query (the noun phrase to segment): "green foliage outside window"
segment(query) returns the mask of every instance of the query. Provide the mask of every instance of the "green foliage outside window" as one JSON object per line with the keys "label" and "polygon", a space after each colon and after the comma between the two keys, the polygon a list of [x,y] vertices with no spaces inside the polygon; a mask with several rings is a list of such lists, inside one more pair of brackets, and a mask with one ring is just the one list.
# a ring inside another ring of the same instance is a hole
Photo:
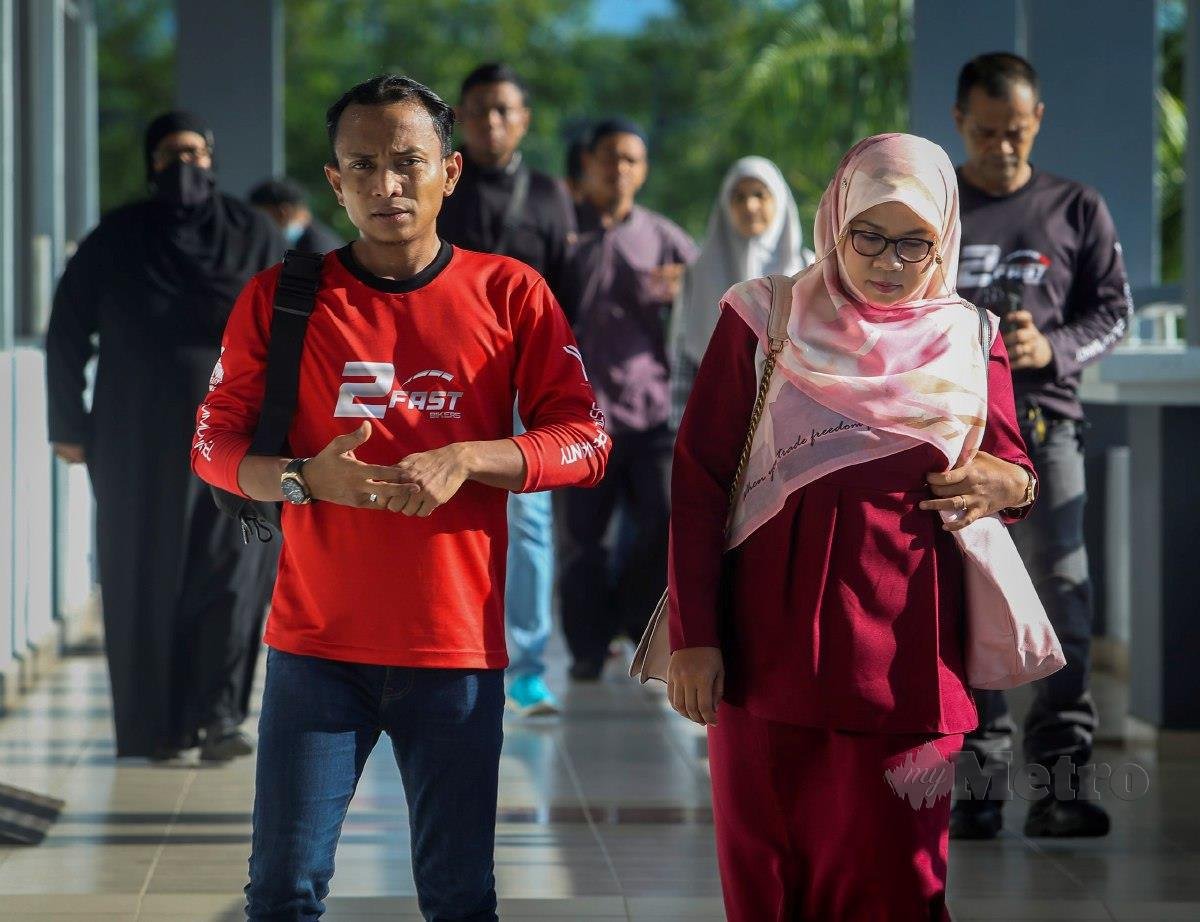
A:
{"label": "green foliage outside window", "polygon": [[[387,0],[284,0],[287,172],[309,189],[315,211],[348,235],[351,231],[329,192],[321,170],[327,155],[323,112],[346,87],[379,72],[396,71],[418,78],[455,103],[461,78],[481,61],[507,60],[531,83],[534,119],[524,152],[533,165],[557,175],[562,173],[565,140],[588,120],[622,113],[643,123],[651,137],[651,174],[641,200],[700,235],[722,173],[735,158],[754,152],[777,161],[795,192],[808,228],[821,192],[844,149],[864,135],[906,127],[912,0],[676,0],[669,14],[651,19],[634,35],[606,32],[594,22],[590,0],[444,0],[422,3]],[[174,93],[173,4],[170,0],[95,0],[99,27],[101,202],[104,210],[145,193],[139,137],[148,118],[171,105]],[[1180,278],[1185,128],[1182,94],[1182,2],[1163,0],[1158,187],[1162,219],[1162,280]]]}
{"label": "green foliage outside window", "polygon": [[795,189],[803,212],[810,216],[841,153],[858,138],[874,132],[899,129],[907,123],[909,0],[678,0],[671,14],[650,20],[641,32],[629,36],[595,30],[586,0],[520,0],[498,3],[475,0],[442,0],[417,18],[406,14],[406,5],[380,0],[289,0],[286,6],[287,89],[286,128],[289,172],[312,190],[319,212],[337,219],[319,172],[324,159],[323,111],[341,89],[374,73],[395,70],[427,83],[454,103],[462,77],[481,61],[504,60],[516,67],[531,84],[534,118],[525,153],[537,167],[561,175],[565,138],[589,119],[622,113],[643,123],[651,138],[651,175],[642,201],[700,234],[722,173],[734,159],[753,152],[776,160]]}
{"label": "green foliage outside window", "polygon": [[1164,284],[1181,282],[1183,271],[1183,217],[1187,121],[1184,99],[1184,32],[1186,9],[1182,0],[1167,0],[1160,4],[1159,26],[1161,38],[1160,85],[1157,91],[1158,123],[1156,186],[1160,211],[1160,278]]}
{"label": "green foliage outside window", "polygon": [[[419,6],[387,0],[284,0],[287,172],[309,189],[316,213],[349,232],[320,171],[326,156],[324,110],[348,85],[380,72],[397,70],[421,80],[455,103],[461,78],[480,61],[506,60],[530,82],[535,117],[524,151],[533,165],[561,175],[566,139],[590,119],[622,113],[643,122],[651,136],[652,170],[643,200],[699,234],[720,178],[731,161],[752,151],[777,160],[795,189],[808,219],[841,152],[860,136],[906,125],[909,0],[678,0],[670,14],[651,20],[633,36],[596,29],[588,0],[450,0]],[[169,105],[173,94],[172,5],[168,0],[97,0],[101,51],[102,204],[106,209],[144,192],[137,138],[149,115]]]}
{"label": "green foliage outside window", "polygon": [[174,104],[174,4],[169,0],[95,0],[98,31],[97,51],[100,166],[100,205],[103,212],[142,196],[146,193],[145,168],[141,147],[143,131],[150,119]]}

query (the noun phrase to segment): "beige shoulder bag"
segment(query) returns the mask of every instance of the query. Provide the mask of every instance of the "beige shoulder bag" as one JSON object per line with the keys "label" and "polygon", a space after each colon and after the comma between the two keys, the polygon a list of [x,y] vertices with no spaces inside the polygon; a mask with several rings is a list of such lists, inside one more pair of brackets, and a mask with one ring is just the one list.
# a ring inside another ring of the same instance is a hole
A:
{"label": "beige shoulder bag", "polygon": [[[762,416],[777,357],[787,341],[787,325],[790,315],[792,287],[792,279],[783,275],[771,275],[769,279],[772,291],[772,303],[768,320],[768,333],[769,347],[762,372],[747,434],[729,493],[729,509],[733,508],[750,455],[754,436]],[[666,683],[671,653],[668,626],[668,592],[664,591],[652,615],[635,653],[630,669],[630,676],[644,684],[652,678]]]}

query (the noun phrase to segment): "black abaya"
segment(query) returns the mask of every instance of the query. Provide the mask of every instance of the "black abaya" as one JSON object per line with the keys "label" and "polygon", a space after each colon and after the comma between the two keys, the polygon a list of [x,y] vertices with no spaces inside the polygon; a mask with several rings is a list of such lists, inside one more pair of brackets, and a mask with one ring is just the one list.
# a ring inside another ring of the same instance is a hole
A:
{"label": "black abaya", "polygon": [[[106,216],[69,262],[57,289],[47,340],[50,439],[55,442],[83,444],[96,501],[100,577],[118,756],[145,756],[194,742],[200,729],[214,724],[235,725],[245,718],[265,607],[273,578],[277,545],[243,544],[237,523],[218,514],[206,487],[190,473],[189,458],[196,408],[205,395],[224,324],[239,290],[252,274],[278,261],[284,245],[264,217],[236,200],[216,193],[203,207],[183,211],[153,201],[127,206]],[[92,334],[98,334],[98,360],[93,405],[89,413],[83,406],[83,369],[93,352]]]}

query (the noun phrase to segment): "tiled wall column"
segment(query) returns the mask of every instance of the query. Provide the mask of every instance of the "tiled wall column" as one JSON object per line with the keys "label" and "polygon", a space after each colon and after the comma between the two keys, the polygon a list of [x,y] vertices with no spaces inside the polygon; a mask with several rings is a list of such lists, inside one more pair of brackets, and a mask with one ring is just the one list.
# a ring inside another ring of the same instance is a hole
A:
{"label": "tiled wall column", "polygon": [[176,0],[177,36],[177,99],[180,106],[195,112],[211,124],[216,140],[218,171],[223,189],[236,195],[245,195],[253,184],[283,172],[283,87],[282,4],[277,0]]}

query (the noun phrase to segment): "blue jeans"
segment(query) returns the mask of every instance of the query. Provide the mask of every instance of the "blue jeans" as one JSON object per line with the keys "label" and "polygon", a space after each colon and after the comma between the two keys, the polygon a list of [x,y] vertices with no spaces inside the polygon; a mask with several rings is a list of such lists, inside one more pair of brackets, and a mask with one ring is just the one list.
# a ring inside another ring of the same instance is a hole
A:
{"label": "blue jeans", "polygon": [[[510,494],[508,505],[509,538],[505,598],[505,612],[510,644],[509,676],[540,675],[545,673],[544,652],[551,631],[554,566],[552,499],[550,492]],[[514,416],[514,432],[519,433],[525,431],[518,417]]]}
{"label": "blue jeans", "polygon": [[316,920],[324,913],[340,830],[363,768],[382,731],[390,736],[410,812],[412,864],[421,912],[426,920],[497,920],[493,856],[504,691],[501,671],[389,667],[346,663],[270,650],[260,723],[252,843],[246,913],[250,920]]}

